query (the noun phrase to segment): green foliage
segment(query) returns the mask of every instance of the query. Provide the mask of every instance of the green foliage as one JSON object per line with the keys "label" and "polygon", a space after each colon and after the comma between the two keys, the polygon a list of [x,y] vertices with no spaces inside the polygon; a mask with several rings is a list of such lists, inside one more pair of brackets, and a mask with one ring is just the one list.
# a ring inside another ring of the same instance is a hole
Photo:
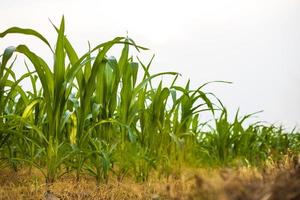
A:
{"label": "green foliage", "polygon": [[[229,165],[239,160],[248,165],[257,165],[265,161],[270,157],[280,159],[284,154],[299,152],[299,133],[286,134],[281,127],[267,126],[257,123],[245,126],[244,123],[251,115],[239,118],[238,113],[232,123],[228,118],[227,110],[213,94],[203,91],[208,82],[194,90],[190,88],[190,81],[184,86],[177,85],[178,73],[173,72],[149,73],[153,57],[146,66],[139,59],[135,60],[129,53],[132,46],[138,51],[147,49],[135,44],[133,40],[127,37],[117,37],[110,41],[89,48],[87,52],[81,56],[78,55],[65,35],[65,23],[63,17],[59,27],[53,26],[58,35],[53,49],[45,37],[35,30],[12,27],[1,33],[0,38],[13,34],[29,35],[38,39],[50,49],[53,57],[52,67],[36,53],[23,44],[13,47],[8,47],[1,56],[0,75],[0,168],[9,166],[15,170],[25,165],[38,168],[45,177],[46,183],[51,183],[66,173],[76,173],[78,180],[83,172],[94,176],[98,183],[108,181],[111,175],[115,175],[120,181],[126,176],[133,176],[138,181],[146,181],[154,170],[158,171],[159,176],[168,176],[173,169],[186,165],[208,164],[213,165]],[[15,66],[13,54],[23,54],[26,58],[24,65],[28,72],[17,78],[13,70]],[[123,45],[120,58],[108,57],[111,47]],[[165,85],[162,80],[156,86],[152,81],[163,76],[168,76],[174,79],[170,85]],[[24,79],[30,81],[32,88],[25,92],[20,85]],[[212,114],[214,124],[202,120],[203,112]],[[229,82],[215,81],[223,83]],[[209,132],[205,131],[209,127]]]}
{"label": "green foliage", "polygon": [[214,129],[210,132],[204,132],[200,134],[197,153],[200,159],[204,159],[213,165],[217,164],[224,165],[228,165],[238,160],[244,165],[259,165],[264,163],[267,159],[271,158],[276,160],[282,158],[283,155],[287,155],[290,151],[296,155],[300,149],[299,143],[296,138],[299,138],[299,133],[285,133],[282,127],[277,127],[273,125],[267,126],[260,123],[255,123],[247,126],[243,123],[254,114],[247,115],[239,119],[238,113],[237,111],[234,121],[230,122],[228,119],[227,111],[224,107],[219,118],[215,119],[215,123],[216,129]]}

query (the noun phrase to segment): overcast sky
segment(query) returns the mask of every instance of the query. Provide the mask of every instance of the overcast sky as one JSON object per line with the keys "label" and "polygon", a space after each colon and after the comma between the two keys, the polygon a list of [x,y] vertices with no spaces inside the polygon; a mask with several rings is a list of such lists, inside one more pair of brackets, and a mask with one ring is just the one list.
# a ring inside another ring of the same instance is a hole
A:
{"label": "overcast sky", "polygon": [[[1,0],[0,17],[1,17],[0,32],[11,26],[29,27],[37,29],[54,43],[56,34],[47,18],[58,24],[63,13],[66,19],[66,34],[78,51],[84,53],[87,49],[87,41],[94,45],[118,36],[125,36],[127,32],[137,43],[152,49],[139,55],[145,63],[151,58],[152,54],[156,55],[152,68],[152,72],[167,71],[176,71],[182,74],[182,83],[190,77],[193,88],[207,81],[218,80],[233,81],[232,85],[215,84],[210,86],[206,89],[218,95],[232,113],[241,108],[241,113],[248,113],[263,110],[258,119],[267,121],[271,123],[284,124],[288,129],[296,125],[300,126],[300,0],[197,0],[193,1],[159,0],[144,1],[140,0],[53,0],[49,1],[35,0]],[[5,38],[0,40],[0,50],[3,51],[5,47],[22,43],[28,44],[33,50],[37,51],[50,61],[52,55],[39,41],[18,35]]]}

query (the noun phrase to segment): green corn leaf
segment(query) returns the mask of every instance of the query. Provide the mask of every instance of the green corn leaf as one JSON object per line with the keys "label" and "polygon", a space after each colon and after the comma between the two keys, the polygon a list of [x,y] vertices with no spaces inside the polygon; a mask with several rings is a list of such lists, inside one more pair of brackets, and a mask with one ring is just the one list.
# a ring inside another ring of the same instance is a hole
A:
{"label": "green corn leaf", "polygon": [[22,34],[34,36],[38,38],[44,42],[51,50],[52,51],[53,51],[48,41],[38,32],[32,29],[27,29],[16,27],[12,27],[10,28],[5,31],[1,33],[0,34],[0,38],[2,38],[9,34]]}

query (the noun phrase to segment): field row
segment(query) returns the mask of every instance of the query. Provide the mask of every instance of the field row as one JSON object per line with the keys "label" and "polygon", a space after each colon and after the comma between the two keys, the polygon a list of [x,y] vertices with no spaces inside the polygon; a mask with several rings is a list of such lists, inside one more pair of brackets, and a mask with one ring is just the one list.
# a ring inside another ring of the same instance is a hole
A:
{"label": "field row", "polygon": [[[138,45],[129,37],[119,37],[91,48],[82,56],[78,55],[65,35],[65,24],[63,18],[59,27],[53,26],[57,34],[57,41],[53,48],[48,40],[35,30],[15,27],[10,28],[0,34],[1,40],[11,34],[29,35],[40,40],[42,45],[46,45],[53,54],[53,66],[49,66],[46,61],[23,44],[13,47],[8,47],[1,56],[0,73],[0,169],[10,168],[16,171],[26,167],[39,169],[48,184],[65,174],[75,174],[77,179],[88,174],[93,176],[98,183],[107,181],[112,177],[122,180],[127,177],[133,177],[137,181],[147,181],[151,172],[155,171],[159,177],[166,177],[185,166],[195,167],[204,166],[263,166],[267,162],[277,162],[288,156],[297,155],[300,149],[300,133],[286,133],[284,128],[257,122],[250,124],[246,122],[253,114],[242,116],[237,112],[234,119],[230,121],[226,108],[218,98],[212,93],[205,91],[205,86],[214,82],[206,83],[193,90],[188,82],[183,86],[178,84],[179,73],[173,72],[150,73],[151,62],[145,64],[130,55],[130,49],[141,51],[147,49]],[[123,46],[119,58],[107,56],[112,47]],[[15,65],[16,54],[26,56],[24,66]],[[23,67],[29,71],[18,78],[14,72],[19,67]],[[24,81],[31,82],[31,89],[25,90],[21,87]],[[171,83],[166,85],[163,81],[156,81],[165,76],[170,77]],[[203,113],[210,114],[211,120],[205,120]],[[215,81],[224,84],[229,82]]]}

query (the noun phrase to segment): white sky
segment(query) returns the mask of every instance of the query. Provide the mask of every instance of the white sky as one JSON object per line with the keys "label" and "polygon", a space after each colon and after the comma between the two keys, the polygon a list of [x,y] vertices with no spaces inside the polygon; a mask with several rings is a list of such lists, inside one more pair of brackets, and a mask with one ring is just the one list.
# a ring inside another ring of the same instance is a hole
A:
{"label": "white sky", "polygon": [[[300,124],[300,15],[300,1],[296,0],[198,0],[193,1],[159,0],[144,1],[140,0],[63,0],[53,0],[49,1],[37,0],[0,0],[0,15],[1,19],[0,28],[1,32],[12,26],[29,27],[37,29],[54,43],[55,39],[55,32],[48,20],[49,17],[54,23],[58,24],[63,13],[66,19],[66,33],[77,50],[82,53],[87,50],[87,41],[94,45],[117,36],[125,36],[127,31],[136,42],[151,49],[151,50],[142,54],[142,61],[147,62],[154,53],[156,57],[152,68],[152,72],[169,71],[177,71],[183,75],[183,83],[190,77],[193,88],[207,81],[218,80],[234,81],[234,85],[227,85],[217,84],[209,86],[207,90],[216,93],[232,113],[240,106],[241,113],[251,113],[256,111],[263,110],[258,119],[285,125],[288,129]],[[39,41],[17,35],[0,40],[0,50],[3,51],[5,47],[22,43],[28,44],[35,51],[40,52],[48,61],[52,60],[50,53]],[[21,68],[19,73],[23,73]]]}

